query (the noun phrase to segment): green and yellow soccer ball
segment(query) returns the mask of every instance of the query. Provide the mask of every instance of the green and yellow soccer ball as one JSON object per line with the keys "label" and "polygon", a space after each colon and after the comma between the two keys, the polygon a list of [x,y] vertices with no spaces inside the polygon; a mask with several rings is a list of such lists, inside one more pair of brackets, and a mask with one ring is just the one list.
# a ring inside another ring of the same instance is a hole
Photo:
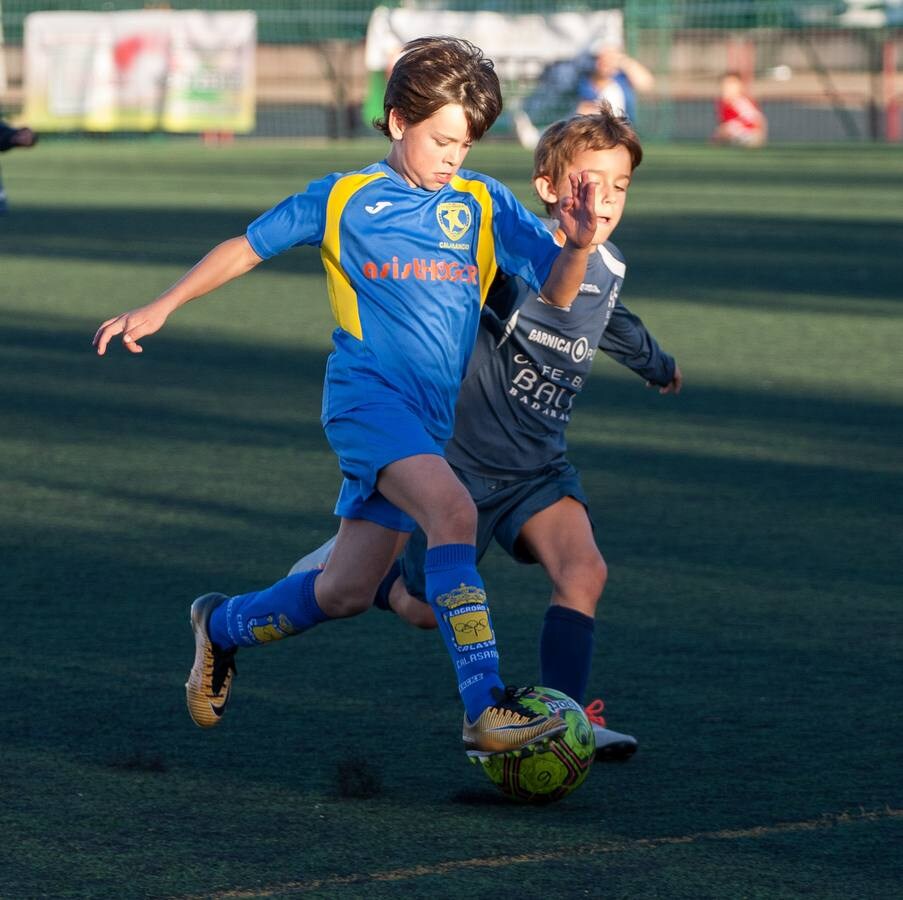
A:
{"label": "green and yellow soccer ball", "polygon": [[484,770],[490,779],[503,793],[516,800],[527,803],[549,803],[557,801],[571,793],[585,781],[595,756],[595,741],[592,727],[582,707],[576,701],[559,691],[542,687],[534,687],[519,697],[519,702],[533,711],[548,715],[559,713],[568,725],[567,730],[536,749],[491,755],[480,759]]}

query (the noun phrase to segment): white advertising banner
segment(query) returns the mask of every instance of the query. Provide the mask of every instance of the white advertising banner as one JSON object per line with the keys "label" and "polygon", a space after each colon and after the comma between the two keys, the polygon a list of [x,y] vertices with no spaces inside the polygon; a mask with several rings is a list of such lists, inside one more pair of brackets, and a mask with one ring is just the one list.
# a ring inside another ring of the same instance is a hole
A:
{"label": "white advertising banner", "polygon": [[468,40],[482,49],[495,64],[501,78],[535,77],[548,63],[573,58],[603,43],[619,45],[623,44],[623,19],[621,10],[552,13],[547,15],[503,13],[487,11],[463,12],[377,7],[369,20],[366,41],[366,67],[373,72],[384,72],[405,42],[418,37],[433,35],[451,35]]}
{"label": "white advertising banner", "polygon": [[95,131],[139,130],[247,132],[253,130],[255,118],[255,75],[256,15],[252,12],[218,12],[148,10],[104,13],[76,12],[41,12],[28,15],[25,22],[25,120],[38,131],[80,130]]}

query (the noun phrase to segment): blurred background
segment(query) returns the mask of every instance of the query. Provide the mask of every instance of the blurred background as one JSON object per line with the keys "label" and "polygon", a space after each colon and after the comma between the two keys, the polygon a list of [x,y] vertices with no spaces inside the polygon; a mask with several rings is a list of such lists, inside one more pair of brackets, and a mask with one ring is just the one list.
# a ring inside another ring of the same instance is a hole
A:
{"label": "blurred background", "polygon": [[332,0],[329,4],[280,0],[184,0],[155,4],[117,0],[0,0],[0,116],[43,132],[197,132],[220,138],[229,136],[350,138],[369,133],[369,121],[379,112],[386,71],[403,41],[418,34],[452,33],[471,38],[496,61],[506,92],[507,112],[491,134],[496,139],[516,136],[519,115],[530,120],[521,142],[530,145],[529,129],[574,111],[600,52],[612,47],[651,76],[636,89],[635,121],[644,140],[708,141],[716,126],[715,102],[723,73],[735,72],[768,121],[768,141],[900,141],[903,92],[903,0],[630,0],[576,3],[529,0],[419,0],[379,5],[371,0]]}

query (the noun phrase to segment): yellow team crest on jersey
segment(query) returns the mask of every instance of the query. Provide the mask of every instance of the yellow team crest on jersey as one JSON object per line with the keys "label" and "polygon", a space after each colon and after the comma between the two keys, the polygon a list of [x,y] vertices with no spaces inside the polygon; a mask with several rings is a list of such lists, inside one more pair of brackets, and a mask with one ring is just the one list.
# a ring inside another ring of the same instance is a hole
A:
{"label": "yellow team crest on jersey", "polygon": [[441,229],[451,242],[457,242],[468,232],[472,224],[472,212],[466,203],[457,202],[441,202],[437,208],[437,218]]}

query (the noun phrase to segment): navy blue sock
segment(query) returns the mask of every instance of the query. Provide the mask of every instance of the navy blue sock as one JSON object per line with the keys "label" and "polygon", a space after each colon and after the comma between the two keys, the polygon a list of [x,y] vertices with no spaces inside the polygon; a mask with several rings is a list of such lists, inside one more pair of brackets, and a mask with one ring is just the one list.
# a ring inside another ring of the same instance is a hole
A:
{"label": "navy blue sock", "polygon": [[499,659],[482,580],[477,572],[475,546],[468,544],[445,544],[427,550],[424,571],[426,578],[426,593],[456,672],[459,692],[471,723],[488,707],[494,704],[493,688],[505,688],[498,671]]}
{"label": "navy blue sock", "polygon": [[576,610],[556,604],[548,608],[545,615],[540,641],[541,685],[563,692],[583,706],[590,673],[594,641],[594,619]]}
{"label": "navy blue sock", "polygon": [[380,609],[385,611],[394,612],[389,604],[389,594],[392,586],[401,573],[401,566],[400,561],[396,560],[378,587],[377,592],[374,598],[374,605]]}
{"label": "navy blue sock", "polygon": [[317,569],[288,576],[266,589],[232,597],[215,609],[210,618],[208,633],[213,643],[224,649],[236,646],[254,646],[283,638],[309,629],[329,618],[317,605],[314,582],[322,570]]}

